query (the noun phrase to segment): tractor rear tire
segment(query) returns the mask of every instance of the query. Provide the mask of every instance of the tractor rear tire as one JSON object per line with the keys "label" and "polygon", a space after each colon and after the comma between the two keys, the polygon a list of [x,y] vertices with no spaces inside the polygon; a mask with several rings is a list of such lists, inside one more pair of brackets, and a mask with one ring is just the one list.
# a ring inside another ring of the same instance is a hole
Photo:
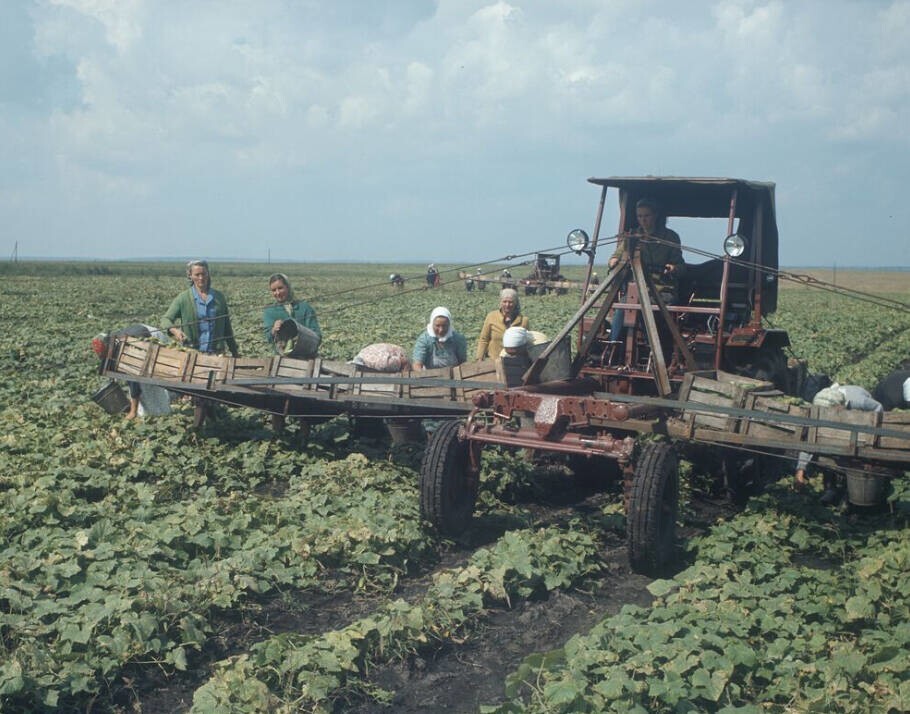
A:
{"label": "tractor rear tire", "polygon": [[478,480],[475,474],[470,474],[468,444],[460,436],[461,423],[457,421],[448,421],[435,430],[427,446],[420,471],[420,513],[439,533],[449,536],[457,536],[467,529],[471,521],[476,501]]}
{"label": "tractor rear tire", "polygon": [[635,572],[656,576],[664,574],[675,559],[679,485],[678,458],[671,444],[664,442],[646,442],[636,463],[627,516],[627,534],[630,565]]}

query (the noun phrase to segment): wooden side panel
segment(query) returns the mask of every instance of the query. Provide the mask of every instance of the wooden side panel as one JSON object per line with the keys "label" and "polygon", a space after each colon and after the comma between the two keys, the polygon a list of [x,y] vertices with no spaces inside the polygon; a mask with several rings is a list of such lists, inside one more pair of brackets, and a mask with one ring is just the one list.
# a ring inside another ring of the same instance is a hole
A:
{"label": "wooden side panel", "polygon": [[157,377],[167,379],[182,380],[185,374],[188,361],[193,353],[172,348],[159,346],[149,367],[150,372],[149,376]]}
{"label": "wooden side panel", "polygon": [[[405,386],[401,384],[373,383],[358,383],[353,385],[353,393],[359,395],[374,395],[386,397],[401,397]],[[400,372],[390,373],[379,372],[363,368],[362,366],[353,365],[357,368],[353,375],[357,377],[376,378],[380,378],[384,376],[397,378],[406,377],[407,373]]]}
{"label": "wooden side panel", "polygon": [[[773,440],[791,440],[797,443],[805,438],[807,427],[802,425],[779,422],[765,423],[744,418],[741,428],[742,432],[751,436],[766,438]],[[804,417],[808,417],[810,410],[808,406],[790,404],[785,400],[773,397],[758,395],[749,395],[746,400],[746,409],[767,412],[772,419],[776,414]]]}
{"label": "wooden side panel", "polygon": [[[354,377],[357,368],[356,365],[345,363],[347,362],[323,360],[321,363],[319,374],[313,376],[346,377]],[[319,390],[327,390],[332,398],[338,395],[351,393],[353,384],[349,383],[345,384],[330,384],[329,383],[316,385]]]}
{"label": "wooden side panel", "polygon": [[[722,371],[692,372],[685,375],[679,394],[679,400],[713,406],[739,408],[744,407],[747,397],[755,392],[767,392],[774,389],[771,383],[731,374]],[[685,412],[691,427],[703,427],[734,432],[739,428],[740,417],[717,414],[705,414],[690,411]]]}
{"label": "wooden side panel", "polygon": [[[275,357],[270,360],[271,367],[269,376],[293,379],[309,378],[318,373],[319,359],[304,360],[286,357]],[[314,390],[315,385],[309,384],[279,384],[275,386],[276,391],[297,393]]]}
{"label": "wooden side panel", "polygon": [[910,412],[905,411],[903,412],[889,412],[882,415],[881,427],[884,429],[902,431],[906,433],[905,437],[880,436],[878,445],[880,448],[889,449],[910,450]]}
{"label": "wooden side panel", "polygon": [[[453,400],[455,390],[451,387],[435,386],[423,386],[419,384],[410,384],[406,396],[412,399],[434,399]],[[411,370],[407,376],[414,380],[418,381],[428,379],[452,379],[452,369],[448,367],[437,368],[421,370]]]}
{"label": "wooden side panel", "polygon": [[128,339],[120,344],[119,353],[115,362],[115,367],[117,371],[139,376],[146,376],[144,373],[150,343],[146,342],[135,342]]}
{"label": "wooden side panel", "polygon": [[268,376],[272,360],[269,358],[234,358],[230,363],[230,367],[227,379],[239,379],[264,377]]}
{"label": "wooden side panel", "polygon": [[820,426],[813,430],[816,434],[810,434],[810,438],[814,436],[816,443],[839,444],[854,446],[872,446],[876,436],[868,432],[850,431],[850,425],[860,425],[872,427],[878,426],[881,420],[881,414],[876,412],[867,412],[834,407],[828,407],[812,406],[810,414],[811,418],[821,420],[838,422],[844,425],[843,428],[828,427]]}
{"label": "wooden side panel", "polygon": [[229,361],[234,358],[218,355],[214,355],[202,353],[197,353],[195,363],[189,376],[189,381],[193,383],[202,384],[208,383],[211,374],[214,373],[214,381],[223,381],[228,371]]}
{"label": "wooden side panel", "polygon": [[[490,383],[490,389],[500,387],[504,384],[499,377],[495,360],[490,359],[473,362],[469,362],[456,366],[453,370],[453,377],[457,380],[466,380]],[[466,402],[470,401],[474,394],[485,390],[477,387],[456,387],[456,400]]]}

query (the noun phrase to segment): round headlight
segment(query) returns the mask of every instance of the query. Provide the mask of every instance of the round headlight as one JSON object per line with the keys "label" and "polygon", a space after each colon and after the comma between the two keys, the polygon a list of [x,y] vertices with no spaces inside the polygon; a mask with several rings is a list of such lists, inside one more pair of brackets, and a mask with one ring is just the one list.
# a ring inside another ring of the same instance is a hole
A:
{"label": "round headlight", "polygon": [[737,234],[730,234],[724,241],[723,247],[726,254],[731,257],[736,258],[740,257],[745,251],[746,247],[746,243],[743,237]]}
{"label": "round headlight", "polygon": [[587,250],[589,243],[589,237],[585,231],[581,229],[575,229],[568,233],[566,242],[569,249],[578,254],[580,254],[586,250]]}

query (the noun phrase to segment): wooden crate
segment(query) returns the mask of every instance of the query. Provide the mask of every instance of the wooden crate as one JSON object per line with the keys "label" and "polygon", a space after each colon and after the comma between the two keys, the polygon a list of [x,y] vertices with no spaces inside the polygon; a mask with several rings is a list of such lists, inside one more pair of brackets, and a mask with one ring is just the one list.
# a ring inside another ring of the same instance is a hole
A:
{"label": "wooden crate", "polygon": [[[360,382],[353,385],[353,393],[359,395],[373,395],[389,397],[401,397],[403,393],[404,384],[382,383],[366,383]],[[359,366],[355,365],[356,369],[354,376],[358,377],[377,378],[385,376],[397,378],[408,377],[407,373],[399,372],[392,373],[380,372]]]}
{"label": "wooden crate", "polygon": [[793,404],[779,397],[765,396],[760,393],[747,394],[745,402],[746,409],[769,413],[770,420],[766,422],[744,418],[741,423],[740,431],[748,435],[778,441],[790,441],[799,442],[805,438],[807,426],[773,420],[773,415],[780,415],[808,417],[810,412],[809,406]]}
{"label": "wooden crate", "polygon": [[114,368],[116,371],[139,376],[148,376],[145,372],[151,343],[130,338],[126,338],[120,345],[114,364]]}
{"label": "wooden crate", "polygon": [[867,431],[857,431],[849,428],[854,425],[873,427],[879,426],[882,414],[878,412],[871,412],[846,409],[842,407],[830,407],[812,406],[809,415],[813,419],[839,422],[843,427],[809,427],[807,439],[810,443],[817,443],[850,446],[872,446],[876,438],[874,434]]}
{"label": "wooden crate", "polygon": [[[321,363],[319,373],[313,375],[319,377],[323,376],[330,377],[353,377],[357,370],[357,366],[346,362],[323,360]],[[332,384],[326,383],[317,385],[317,389],[329,391],[330,399],[342,394],[350,394],[353,389],[353,383],[348,383]]]}
{"label": "wooden crate", "polygon": [[227,356],[195,352],[187,367],[187,375],[185,380],[195,384],[207,384],[210,379],[214,381],[223,381],[228,371],[228,364],[233,358]]}
{"label": "wooden crate", "polygon": [[910,450],[910,411],[904,411],[902,412],[887,412],[882,415],[881,428],[891,430],[906,432],[906,437],[880,436],[877,445],[881,448],[885,449]]}
{"label": "wooden crate", "polygon": [[[404,396],[413,399],[426,399],[453,400],[455,389],[451,387],[438,386],[434,385],[428,386],[423,386],[419,384],[410,384]],[[416,381],[428,379],[452,379],[452,368],[448,367],[419,370],[411,370],[407,376]]]}
{"label": "wooden crate", "polygon": [[[269,376],[274,377],[293,379],[307,379],[319,374],[321,359],[317,358],[307,360],[280,356],[271,358]],[[316,388],[315,384],[279,384],[274,385],[277,391],[296,393],[310,391]]]}
{"label": "wooden crate", "polygon": [[195,359],[196,353],[158,345],[151,345],[149,352],[148,376],[171,380],[183,380],[188,371],[188,367]]}
{"label": "wooden crate", "polygon": [[[503,388],[504,384],[498,375],[495,360],[488,359],[474,362],[469,362],[456,366],[453,370],[453,379],[490,383],[490,389]],[[469,402],[474,394],[485,390],[481,387],[456,387],[456,393],[455,398],[460,401]]]}
{"label": "wooden crate", "polygon": [[[759,392],[769,395],[779,394],[771,383],[720,371],[707,371],[703,372],[691,372],[685,375],[679,394],[679,400],[720,407],[743,408],[748,395]],[[700,413],[686,409],[683,413],[688,419],[691,426],[709,428],[733,432],[737,429],[741,417],[716,413]]]}
{"label": "wooden crate", "polygon": [[228,368],[227,379],[244,379],[264,377],[269,377],[272,360],[269,358],[234,358],[229,363]]}

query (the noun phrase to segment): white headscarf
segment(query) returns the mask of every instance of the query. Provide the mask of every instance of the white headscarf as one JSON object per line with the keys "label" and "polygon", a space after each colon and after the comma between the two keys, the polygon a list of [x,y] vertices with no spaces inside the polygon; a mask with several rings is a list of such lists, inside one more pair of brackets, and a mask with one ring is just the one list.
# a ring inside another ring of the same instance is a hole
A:
{"label": "white headscarf", "polygon": [[[429,336],[442,342],[446,341],[450,338],[454,331],[453,321],[450,312],[447,308],[439,306],[432,311],[430,317],[426,330]],[[433,324],[436,318],[441,316],[447,318],[448,322],[448,330],[445,335],[441,337],[437,337],[433,329]]]}
{"label": "white headscarf", "polygon": [[503,334],[502,343],[504,348],[519,348],[531,343],[529,331],[524,328],[519,326],[514,326],[507,329]]}

